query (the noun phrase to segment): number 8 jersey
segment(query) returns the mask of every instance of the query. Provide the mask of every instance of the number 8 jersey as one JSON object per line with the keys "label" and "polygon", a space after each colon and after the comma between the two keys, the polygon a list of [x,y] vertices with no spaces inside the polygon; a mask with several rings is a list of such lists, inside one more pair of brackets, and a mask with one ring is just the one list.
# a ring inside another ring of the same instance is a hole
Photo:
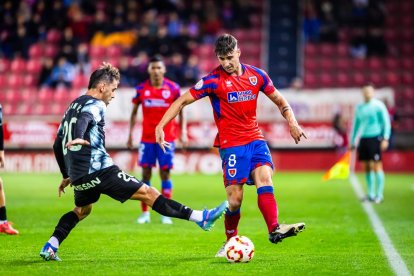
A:
{"label": "number 8 jersey", "polygon": [[[54,147],[56,157],[60,167],[63,177],[69,176],[73,182],[86,175],[104,169],[113,165],[113,161],[105,149],[105,131],[104,133],[105,122],[104,118],[106,110],[106,106],[104,102],[87,95],[83,95],[72,102],[66,111],[59,127]],[[91,145],[78,145],[67,148],[66,143],[77,138],[87,140]]]}

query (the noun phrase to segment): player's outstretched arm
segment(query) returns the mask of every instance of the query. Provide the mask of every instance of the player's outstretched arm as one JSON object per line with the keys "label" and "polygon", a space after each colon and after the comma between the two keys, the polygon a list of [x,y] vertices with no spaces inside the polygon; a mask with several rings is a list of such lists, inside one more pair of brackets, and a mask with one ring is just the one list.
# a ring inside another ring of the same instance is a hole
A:
{"label": "player's outstretched arm", "polygon": [[185,106],[190,104],[194,102],[196,100],[188,90],[187,92],[182,95],[176,100],[173,103],[168,109],[158,124],[155,129],[156,141],[160,146],[165,153],[165,147],[169,147],[169,143],[164,140],[164,133],[163,128],[173,119],[178,115]]}
{"label": "player's outstretched arm", "polygon": [[295,141],[296,145],[300,142],[300,138],[303,136],[306,140],[307,138],[305,133],[299,125],[289,104],[285,98],[280,93],[277,89],[272,93],[267,95],[271,101],[275,103],[278,107],[282,115],[287,121],[289,125],[290,134]]}

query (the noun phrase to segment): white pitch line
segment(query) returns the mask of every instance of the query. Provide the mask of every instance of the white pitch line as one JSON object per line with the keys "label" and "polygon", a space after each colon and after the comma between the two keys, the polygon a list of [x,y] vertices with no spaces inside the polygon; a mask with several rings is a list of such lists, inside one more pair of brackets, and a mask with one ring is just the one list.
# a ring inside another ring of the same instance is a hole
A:
{"label": "white pitch line", "polygon": [[[376,213],[371,203],[367,201],[363,201],[362,205],[371,223],[372,227],[380,242],[386,256],[392,269],[396,275],[400,276],[407,276],[411,275],[410,271],[408,270],[407,266],[395,248],[381,221],[379,217]],[[365,195],[362,189],[356,176],[352,173],[350,176],[350,181],[355,192],[358,198],[362,199]]]}

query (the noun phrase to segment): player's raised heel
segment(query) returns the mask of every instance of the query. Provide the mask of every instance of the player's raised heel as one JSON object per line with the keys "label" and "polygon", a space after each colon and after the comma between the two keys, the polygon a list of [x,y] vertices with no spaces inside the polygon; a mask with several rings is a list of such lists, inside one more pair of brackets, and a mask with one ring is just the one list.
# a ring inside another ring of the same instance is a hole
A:
{"label": "player's raised heel", "polygon": [[145,212],[143,213],[138,217],[137,222],[139,224],[151,223],[150,222],[150,214],[149,212]]}
{"label": "player's raised heel", "polygon": [[205,209],[203,212],[203,220],[195,223],[200,226],[203,230],[208,231],[210,231],[214,225],[215,221],[221,217],[224,213],[226,209],[228,206],[228,201],[224,201],[224,202],[215,208],[209,210]]}
{"label": "player's raised heel", "polygon": [[40,257],[41,257],[46,261],[52,260],[53,261],[61,261],[57,254],[57,248],[54,248],[48,241],[44,246],[40,252]]}
{"label": "player's raised heel", "polygon": [[269,241],[273,243],[277,243],[282,241],[283,239],[288,237],[295,236],[304,229],[305,229],[305,223],[298,223],[294,224],[280,224],[274,228],[274,230],[270,233],[269,234]]}

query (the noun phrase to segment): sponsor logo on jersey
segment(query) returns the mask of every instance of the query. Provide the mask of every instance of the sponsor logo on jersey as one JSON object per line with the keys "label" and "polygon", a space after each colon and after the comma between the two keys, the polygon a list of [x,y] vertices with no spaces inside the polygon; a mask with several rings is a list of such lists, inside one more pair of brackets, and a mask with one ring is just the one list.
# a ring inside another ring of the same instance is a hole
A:
{"label": "sponsor logo on jersey", "polygon": [[227,79],[226,84],[227,87],[233,86],[232,85],[231,81],[228,81]]}
{"label": "sponsor logo on jersey", "polygon": [[145,99],[143,103],[145,106],[146,107],[169,107],[169,104],[164,101],[166,100],[162,99]]}
{"label": "sponsor logo on jersey", "polygon": [[201,89],[203,86],[203,81],[201,78],[201,80],[197,82],[194,88],[197,90]]}
{"label": "sponsor logo on jersey", "polygon": [[256,85],[257,83],[257,77],[255,76],[251,76],[250,75],[249,80],[252,85]]}
{"label": "sponsor logo on jersey", "polygon": [[150,90],[145,90],[144,95],[145,96],[150,96]]}
{"label": "sponsor logo on jersey", "polygon": [[255,100],[257,95],[253,94],[251,90],[247,90],[249,91],[242,91],[228,92],[228,102],[231,103],[248,101]]}
{"label": "sponsor logo on jersey", "polygon": [[171,94],[170,90],[162,90],[162,94],[163,98],[168,99],[169,98]]}
{"label": "sponsor logo on jersey", "polygon": [[237,169],[235,168],[230,168],[232,169],[228,169],[228,173],[230,177],[234,177],[237,173]]}
{"label": "sponsor logo on jersey", "polygon": [[77,185],[74,186],[74,190],[78,191],[82,191],[90,189],[95,187],[101,183],[101,181],[97,176],[96,178],[92,180],[89,182]]}

